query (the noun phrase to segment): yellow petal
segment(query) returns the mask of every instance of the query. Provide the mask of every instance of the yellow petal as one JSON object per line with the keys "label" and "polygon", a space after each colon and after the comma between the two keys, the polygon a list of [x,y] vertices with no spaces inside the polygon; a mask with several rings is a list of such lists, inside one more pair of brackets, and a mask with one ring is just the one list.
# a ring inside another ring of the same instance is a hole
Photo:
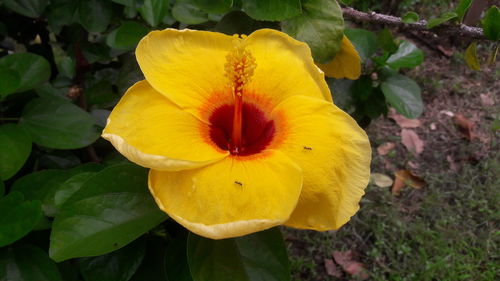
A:
{"label": "yellow petal", "polygon": [[219,33],[203,31],[166,29],[161,31],[152,31],[139,42],[136,52],[136,56],[141,69],[151,86],[179,106],[197,116],[201,107],[208,104],[208,99],[217,100],[213,95],[220,95],[228,99],[232,99],[231,93],[222,93],[227,87],[227,80],[224,75],[225,71],[224,66],[228,52],[233,49],[234,38],[230,36]]}
{"label": "yellow petal", "polygon": [[307,44],[296,40],[284,33],[275,30],[267,29],[261,29],[248,36],[245,40],[247,50],[250,51],[255,58],[257,66],[254,71],[254,74],[247,88],[248,92],[252,92],[267,96],[277,101],[281,101],[292,95],[302,95],[320,98],[331,101],[331,94],[324,78],[322,71],[314,64],[310,50]]}
{"label": "yellow petal", "polygon": [[268,150],[260,154],[246,157],[230,157],[208,166],[202,168],[177,172],[164,172],[151,170],[149,176],[149,188],[160,208],[179,223],[191,231],[199,235],[214,239],[220,239],[245,235],[281,224],[288,219],[296,204],[299,197],[302,184],[302,172],[300,168],[281,152]]}
{"label": "yellow petal", "polygon": [[275,148],[283,152],[302,167],[304,178],[302,192],[298,204],[291,217],[285,224],[294,227],[324,231],[338,228],[347,222],[356,212],[359,208],[359,202],[369,181],[370,173],[371,148],[366,134],[349,115],[339,109],[331,103],[317,99],[301,96],[293,96],[275,108],[273,115],[280,115],[287,120],[285,127],[286,135],[279,146]]}
{"label": "yellow petal", "polygon": [[145,80],[137,83],[129,89],[116,106],[110,115],[102,136],[113,144],[117,150],[131,161],[148,168],[173,171],[200,167],[217,161],[227,156],[229,152],[220,150],[205,137],[203,133],[209,131],[208,125],[200,121],[190,114],[181,110],[174,104],[156,91]]}
{"label": "yellow petal", "polygon": [[336,55],[332,61],[326,64],[317,64],[324,72],[326,76],[338,79],[347,78],[353,80],[358,79],[361,74],[361,62],[360,57],[355,48],[348,38],[344,35],[342,42],[340,51]]}

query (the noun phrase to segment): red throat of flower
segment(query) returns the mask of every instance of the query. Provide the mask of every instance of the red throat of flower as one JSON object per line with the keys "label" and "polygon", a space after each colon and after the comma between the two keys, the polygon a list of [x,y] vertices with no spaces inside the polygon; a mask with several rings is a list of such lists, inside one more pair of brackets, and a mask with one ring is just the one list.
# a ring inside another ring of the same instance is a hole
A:
{"label": "red throat of flower", "polygon": [[229,80],[229,84],[233,93],[234,101],[233,123],[231,139],[231,145],[229,148],[231,154],[239,154],[243,145],[242,139],[243,125],[243,90],[245,86],[250,80],[253,74],[256,64],[255,59],[250,52],[246,50],[244,44],[240,39],[236,39],[236,47],[227,55],[225,67],[226,76]]}

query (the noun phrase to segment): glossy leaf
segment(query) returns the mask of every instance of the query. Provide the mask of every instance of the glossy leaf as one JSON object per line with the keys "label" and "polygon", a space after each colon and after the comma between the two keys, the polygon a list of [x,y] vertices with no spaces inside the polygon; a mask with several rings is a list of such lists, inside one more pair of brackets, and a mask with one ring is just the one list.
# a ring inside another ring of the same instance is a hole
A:
{"label": "glossy leaf", "polygon": [[[8,69],[10,70],[8,75],[12,78],[12,76],[17,77],[14,73],[16,73],[19,77],[19,83],[9,82],[10,84],[6,92],[2,85],[0,88],[0,96],[6,96],[15,92],[20,92],[32,89],[48,80],[50,76],[50,66],[47,60],[41,56],[30,53],[16,53],[4,57],[0,59],[0,68],[4,69]],[[17,84],[17,88],[13,86]],[[5,70],[3,74],[5,75]]]}
{"label": "glossy leaf", "polygon": [[487,11],[484,17],[481,22],[484,31],[484,35],[489,39],[493,41],[498,41],[500,38],[500,9],[496,6],[491,6]]}
{"label": "glossy leaf", "polygon": [[113,48],[117,49],[130,50],[135,48],[140,39],[146,35],[148,31],[146,27],[137,22],[129,21],[123,21],[121,26],[111,32],[108,36],[106,40],[107,45]]}
{"label": "glossy leaf", "polygon": [[16,89],[20,86],[21,81],[21,77],[18,73],[17,71],[10,69],[6,67],[2,67],[0,66],[0,101],[4,95],[5,96],[6,96],[11,93],[14,93]]}
{"label": "glossy leaf", "polygon": [[438,17],[439,18],[430,19],[427,24],[427,28],[431,29],[442,24],[458,17],[458,14],[454,12],[447,12]]}
{"label": "glossy leaf", "polygon": [[472,3],[472,0],[460,0],[460,1],[455,10],[456,14],[457,12],[458,21],[461,22],[463,21],[464,17],[466,14]]}
{"label": "glossy leaf", "polygon": [[63,26],[79,21],[78,12],[78,1],[56,0],[52,0],[47,10],[47,19],[51,30],[58,33]]}
{"label": "glossy leaf", "polygon": [[382,82],[381,87],[383,93],[387,101],[395,108],[397,112],[408,118],[417,118],[423,113],[423,104],[421,96],[421,89],[415,81],[403,75],[395,74],[390,76],[384,81]]}
{"label": "glossy leaf", "polygon": [[14,242],[28,234],[33,229],[40,219],[42,215],[41,212],[41,203],[38,201],[24,201],[24,196],[18,192],[11,192],[4,197],[0,198],[0,247],[8,245]]}
{"label": "glossy leaf", "polygon": [[481,68],[477,55],[477,44],[476,42],[472,42],[468,47],[465,52],[465,60],[467,64],[472,70],[476,70],[477,71],[481,69]]}
{"label": "glossy leaf", "polygon": [[389,53],[393,53],[397,51],[398,47],[396,44],[391,32],[389,29],[384,29],[377,34],[377,39],[378,45],[380,45],[383,49]]}
{"label": "glossy leaf", "polygon": [[190,0],[189,2],[206,12],[218,14],[219,13],[223,13],[227,12],[231,8],[233,4],[233,0]]}
{"label": "glossy leaf", "polygon": [[409,11],[411,12],[408,12],[404,15],[401,17],[401,21],[405,23],[414,23],[419,21],[419,15],[417,13],[413,12]]}
{"label": "glossy leaf", "polygon": [[35,18],[39,17],[43,12],[48,3],[48,0],[3,0],[3,4],[8,8],[15,12],[28,17]]}
{"label": "glossy leaf", "polygon": [[141,16],[150,26],[154,27],[158,26],[158,24],[162,22],[163,18],[167,15],[169,7],[169,0],[144,0],[143,5],[138,9]]}
{"label": "glossy leaf", "polygon": [[372,32],[367,30],[361,29],[346,29],[345,34],[353,44],[361,57],[362,61],[366,61],[366,59],[370,58],[376,51],[378,46],[377,45],[377,39],[376,35]]}
{"label": "glossy leaf", "polygon": [[86,30],[90,32],[102,32],[106,30],[110,22],[112,14],[112,8],[111,3],[107,0],[86,0],[84,1],[79,1],[78,9],[79,21]]}
{"label": "glossy leaf", "polygon": [[399,46],[396,52],[389,57],[386,62],[387,65],[394,69],[397,69],[403,67],[413,68],[419,65],[423,62],[424,56],[423,51],[413,44],[407,41],[403,41]]}
{"label": "glossy leaf", "polygon": [[32,100],[24,109],[21,122],[30,133],[35,143],[41,146],[59,149],[74,149],[84,147],[92,143],[99,138],[100,133],[96,126],[96,121],[91,115],[74,104],[61,100],[42,98]]}
{"label": "glossy leaf", "polygon": [[319,63],[326,63],[332,60],[335,55],[340,49],[341,41],[343,37],[344,23],[340,7],[336,1],[324,0],[310,0],[303,2],[302,9],[302,14],[288,20],[282,22],[282,30],[296,39],[307,43],[311,49],[314,60]]}
{"label": "glossy leaf", "polygon": [[[251,17],[258,20],[279,21],[289,19],[300,14],[301,12],[301,0],[247,0],[242,2],[243,6],[242,7],[245,12]],[[313,0],[311,1],[303,1],[304,6],[308,5],[308,2],[317,2]],[[325,9],[329,9],[327,6]]]}
{"label": "glossy leaf", "polygon": [[290,280],[290,267],[285,245],[278,228],[272,229],[236,238],[220,240],[213,240],[190,234],[188,240],[188,261],[192,275],[194,281],[251,281],[255,280],[278,281],[283,281]]}
{"label": "glossy leaf", "polygon": [[146,244],[144,239],[139,239],[116,251],[100,256],[80,259],[79,263],[80,267],[80,270],[85,281],[128,281],[136,271],[145,256]]}
{"label": "glossy leaf", "polygon": [[149,192],[147,186],[147,172],[143,168],[128,164],[111,166],[97,173],[85,181],[78,191],[68,198],[62,207],[61,211],[55,218],[51,234],[50,257],[57,261],[62,261],[70,258],[102,255],[121,248],[158,224],[166,218],[165,214],[159,210]]}
{"label": "glossy leaf", "polygon": [[172,9],[172,16],[178,21],[182,23],[191,25],[198,24],[205,22],[209,20],[208,16],[209,15],[195,6],[188,3],[181,2],[177,2]]}
{"label": "glossy leaf", "polygon": [[57,266],[48,256],[46,252],[39,248],[31,245],[16,245],[13,247],[4,248],[0,249],[0,280],[5,281],[61,281],[63,280]]}
{"label": "glossy leaf", "polygon": [[31,137],[27,131],[21,126],[14,124],[7,124],[3,125],[0,125],[0,180],[7,180],[17,173],[22,167],[30,155],[32,146]]}

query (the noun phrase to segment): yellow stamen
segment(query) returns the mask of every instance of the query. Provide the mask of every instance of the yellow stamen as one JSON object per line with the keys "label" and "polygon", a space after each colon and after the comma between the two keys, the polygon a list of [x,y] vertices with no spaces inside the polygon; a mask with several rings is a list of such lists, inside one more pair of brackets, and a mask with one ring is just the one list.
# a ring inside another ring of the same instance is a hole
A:
{"label": "yellow stamen", "polygon": [[244,34],[241,38],[235,35],[235,46],[233,50],[228,53],[226,57],[225,72],[226,77],[229,79],[229,85],[231,88],[235,101],[234,105],[233,126],[230,149],[233,154],[237,154],[240,152],[242,145],[242,118],[243,92],[244,86],[250,81],[256,67],[256,62],[251,52],[245,49]]}

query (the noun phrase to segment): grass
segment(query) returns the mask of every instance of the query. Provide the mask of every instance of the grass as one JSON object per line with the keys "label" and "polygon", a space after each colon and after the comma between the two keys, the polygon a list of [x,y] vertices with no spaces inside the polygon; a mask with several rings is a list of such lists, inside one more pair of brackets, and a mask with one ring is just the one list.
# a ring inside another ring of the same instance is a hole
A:
{"label": "grass", "polygon": [[423,190],[406,189],[400,197],[394,197],[389,190],[370,185],[362,202],[360,211],[348,224],[338,231],[321,233],[307,231],[285,230],[285,236],[288,240],[295,280],[338,280],[327,275],[323,267],[323,258],[330,258],[333,251],[355,250],[359,255],[359,259],[365,266],[372,280],[497,280],[500,276],[500,232],[499,228],[500,184],[500,157],[497,153],[476,166],[467,165],[458,173],[448,171],[428,174],[424,177],[429,185]]}

